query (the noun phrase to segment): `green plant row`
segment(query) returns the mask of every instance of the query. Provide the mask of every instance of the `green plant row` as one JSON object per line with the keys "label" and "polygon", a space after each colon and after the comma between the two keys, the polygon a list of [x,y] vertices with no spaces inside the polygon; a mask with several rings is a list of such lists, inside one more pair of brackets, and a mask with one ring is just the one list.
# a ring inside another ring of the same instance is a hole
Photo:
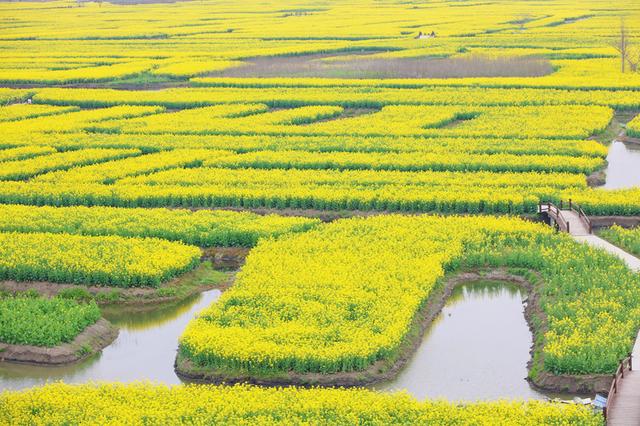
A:
{"label": "green plant row", "polygon": [[424,171],[428,170],[441,171],[472,171],[523,172],[537,171],[544,172],[562,172],[590,174],[603,166],[604,160],[600,158],[586,157],[535,155],[448,153],[422,153],[418,155],[411,153],[394,154],[390,153],[313,153],[301,151],[257,151],[203,162],[203,166],[233,168],[296,169],[376,170]]}
{"label": "green plant row", "polygon": [[47,299],[36,297],[0,297],[0,342],[19,345],[30,345],[51,347],[71,341],[87,327],[95,323],[102,316],[98,307],[94,302],[86,304],[79,304],[75,301],[59,298]]}
{"label": "green plant row", "polygon": [[339,105],[344,107],[375,108],[393,104],[434,105],[482,105],[497,106],[520,105],[601,105],[624,109],[638,109],[640,105],[635,90],[572,90],[568,88],[504,88],[499,86],[486,88],[470,87],[460,83],[459,87],[436,87],[402,88],[367,87],[288,87],[280,85],[276,87],[237,87],[177,88],[154,91],[134,90],[53,88],[36,89],[35,102],[56,105],[75,105],[95,108],[122,104],[139,105],[161,105],[171,108],[190,108],[224,103],[253,102],[266,103],[273,107],[289,108],[307,105]]}
{"label": "green plant row", "polygon": [[612,243],[637,256],[640,256],[640,228],[638,227],[631,229],[626,229],[616,225],[600,231],[600,235]]}
{"label": "green plant row", "polygon": [[165,281],[195,267],[199,262],[202,253],[199,248],[181,243],[152,238],[127,238],[116,236],[86,236],[65,234],[0,232],[0,279],[22,281],[40,281],[121,287],[138,287],[147,286],[156,287]]}
{"label": "green plant row", "polygon": [[515,141],[511,139],[483,138],[419,137],[325,136],[283,135],[279,136],[259,135],[211,135],[84,133],[69,133],[59,134],[53,139],[47,133],[31,133],[27,141],[17,137],[2,142],[10,146],[52,146],[64,150],[84,148],[138,148],[146,152],[162,150],[193,149],[228,150],[240,153],[259,151],[357,152],[386,153],[427,153],[450,154],[460,153],[479,154],[546,155],[558,156],[595,157],[606,158],[608,149],[598,142],[591,140],[562,140],[522,139]]}
{"label": "green plant row", "polygon": [[273,215],[262,216],[248,212],[218,211],[203,210],[197,211],[170,209],[135,209],[103,207],[40,207],[20,205],[0,205],[0,232],[36,232],[61,233],[100,236],[116,235],[126,237],[154,237],[201,246],[238,246],[253,247],[260,238],[276,236],[290,232],[301,232],[316,226],[321,220],[298,217],[288,217]]}
{"label": "green plant row", "polygon": [[304,425],[352,425],[356,424],[376,426],[399,425],[497,425],[538,426],[542,425],[601,426],[604,422],[601,414],[594,412],[590,407],[568,404],[557,404],[534,400],[523,402],[498,401],[461,404],[444,401],[418,401],[405,393],[384,393],[361,389],[320,389],[251,387],[247,385],[229,386],[190,385],[184,386],[168,386],[145,383],[125,384],[111,383],[74,385],[58,383],[21,391],[10,391],[0,394],[0,422],[13,425],[32,424],[175,424],[268,425],[281,424]]}

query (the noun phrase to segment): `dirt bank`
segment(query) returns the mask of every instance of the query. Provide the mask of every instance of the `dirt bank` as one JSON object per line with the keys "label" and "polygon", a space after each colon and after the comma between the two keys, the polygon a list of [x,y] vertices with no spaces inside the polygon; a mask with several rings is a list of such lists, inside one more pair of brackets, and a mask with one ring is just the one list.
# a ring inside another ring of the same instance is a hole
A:
{"label": "dirt bank", "polygon": [[230,272],[223,272],[216,270],[214,257],[219,256],[217,263],[231,266],[225,269],[236,269],[232,265],[241,263],[249,249],[225,248],[223,249],[214,249],[212,263],[205,253],[202,264],[197,268],[167,282],[156,288],[149,287],[131,288],[92,286],[36,281],[25,282],[9,281],[0,281],[0,290],[14,294],[33,291],[44,297],[62,296],[80,300],[95,300],[100,306],[119,305],[126,305],[135,308],[152,308],[157,305],[174,303],[205,291],[216,288],[225,289],[229,287],[233,281],[235,275]]}
{"label": "dirt bank", "polygon": [[210,260],[213,264],[215,269],[226,270],[237,270],[244,264],[245,260],[251,249],[243,247],[212,247],[203,249],[203,259]]}
{"label": "dirt bank", "polygon": [[0,343],[0,361],[50,365],[58,365],[71,363],[83,359],[100,351],[106,347],[114,341],[118,335],[118,329],[106,320],[102,318],[79,334],[72,342],[62,344],[51,348],[27,345],[16,345]]}
{"label": "dirt bank", "polygon": [[436,286],[428,300],[415,317],[408,334],[401,344],[395,356],[385,360],[379,360],[364,371],[345,372],[330,374],[283,372],[257,376],[241,370],[233,371],[212,370],[196,365],[179,352],[175,364],[176,373],[186,381],[213,383],[248,383],[271,386],[297,385],[302,386],[341,386],[345,387],[362,386],[393,379],[413,356],[422,342],[424,333],[440,312],[453,291],[456,287],[470,282],[487,280],[513,283],[526,290],[529,295],[525,315],[534,337],[534,347],[531,348],[532,358],[528,365],[531,375],[530,380],[535,387],[550,391],[576,393],[602,392],[607,390],[611,380],[610,375],[591,375],[587,376],[555,375],[543,371],[542,346],[542,335],[546,329],[546,325],[533,284],[522,276],[513,274],[504,269],[489,269],[460,272],[451,276]]}

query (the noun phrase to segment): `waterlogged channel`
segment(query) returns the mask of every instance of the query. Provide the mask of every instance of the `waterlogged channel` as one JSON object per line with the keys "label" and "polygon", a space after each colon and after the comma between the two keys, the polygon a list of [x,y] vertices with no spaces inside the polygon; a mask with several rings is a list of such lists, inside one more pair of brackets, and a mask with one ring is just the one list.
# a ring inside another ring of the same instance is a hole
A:
{"label": "waterlogged channel", "polygon": [[421,346],[396,379],[375,387],[384,390],[406,390],[418,398],[443,398],[462,401],[489,400],[504,398],[543,399],[560,395],[544,394],[533,389],[526,380],[532,337],[525,318],[523,301],[525,296],[519,287],[508,283],[483,281],[456,287],[442,310],[424,336]]}
{"label": "waterlogged channel", "polygon": [[607,158],[608,164],[606,170],[606,182],[603,189],[621,189],[635,187],[640,187],[640,146],[625,143],[615,140],[610,146]]}
{"label": "waterlogged channel", "polygon": [[[546,395],[531,388],[525,379],[532,337],[523,314],[523,294],[518,287],[500,282],[468,283],[456,288],[443,310],[426,333],[419,349],[394,381],[373,386],[382,390],[406,390],[419,399],[440,397],[455,400],[489,400],[503,398],[530,398],[541,399],[558,395]],[[143,380],[173,384],[181,382],[173,370],[178,338],[188,323],[198,312],[218,299],[220,291],[212,290],[178,304],[143,313],[122,309],[105,311],[104,316],[120,328],[120,335],[116,341],[99,354],[77,364],[60,367],[48,367],[6,363],[0,363],[0,389],[21,389],[56,381],[75,383],[94,381],[116,381],[127,382]]]}
{"label": "waterlogged channel", "polygon": [[136,312],[126,308],[103,311],[104,316],[121,330],[117,339],[101,353],[76,364],[58,367],[50,367],[8,363],[0,363],[0,389],[18,389],[41,385],[47,382],[60,381],[71,383],[79,383],[93,381],[115,381],[128,382],[144,380],[169,384],[181,383],[173,368],[179,338],[188,323],[199,311],[213,303],[221,294],[219,290],[211,290],[174,305],[159,308],[149,312]]}

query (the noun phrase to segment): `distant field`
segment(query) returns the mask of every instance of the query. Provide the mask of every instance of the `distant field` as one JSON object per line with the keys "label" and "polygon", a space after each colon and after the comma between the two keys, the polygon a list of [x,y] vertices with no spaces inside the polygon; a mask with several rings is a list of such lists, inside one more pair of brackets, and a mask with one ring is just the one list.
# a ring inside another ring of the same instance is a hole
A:
{"label": "distant field", "polygon": [[[604,189],[607,168],[628,167],[607,158],[612,140],[637,143],[640,135],[640,8],[637,0],[534,1],[492,0],[482,2],[370,0],[318,2],[206,0],[200,1],[142,0],[87,1],[57,0],[0,2],[0,289],[0,344],[54,346],[68,342],[92,325],[105,323],[96,304],[127,302],[121,317],[149,314],[148,332],[170,324],[173,337],[139,347],[127,320],[114,346],[162,364],[160,377],[180,380],[174,371],[175,354],[179,374],[212,382],[245,381],[260,384],[365,384],[391,378],[413,354],[450,292],[449,281],[468,274],[494,273],[516,282],[528,296],[525,314],[530,329],[531,362],[520,372],[543,389],[581,394],[605,391],[620,360],[631,351],[638,329],[638,277],[621,261],[537,223],[540,202],[577,206],[600,223],[637,223],[640,219],[640,188]],[[447,421],[458,424],[602,424],[603,417],[587,408],[546,403],[489,403],[460,406],[368,392],[239,387],[176,387],[169,391],[152,385],[54,386],[0,395],[0,419],[9,424],[72,422],[115,423],[225,421],[244,423],[409,424]],[[68,381],[105,380],[104,371],[119,371],[106,355],[68,369]],[[41,375],[0,368],[0,388],[32,386],[57,375],[41,366]],[[195,291],[215,290],[225,294],[185,325]],[[637,255],[638,232],[615,227],[601,235]],[[98,391],[104,412],[82,407]],[[161,304],[183,302],[170,316]],[[129,419],[122,406],[135,402]]]}

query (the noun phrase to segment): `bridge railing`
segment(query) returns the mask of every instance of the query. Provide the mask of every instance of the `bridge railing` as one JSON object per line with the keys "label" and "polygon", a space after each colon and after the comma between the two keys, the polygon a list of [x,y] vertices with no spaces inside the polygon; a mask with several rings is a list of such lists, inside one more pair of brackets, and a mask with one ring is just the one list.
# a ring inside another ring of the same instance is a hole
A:
{"label": "bridge railing", "polygon": [[[559,207],[552,203],[547,201],[541,202],[539,204],[539,213],[547,213],[552,216],[558,225],[559,229],[570,233],[570,223],[562,213],[565,208],[565,201],[560,200]],[[570,199],[568,201],[568,210],[575,212],[578,216],[587,226],[589,234],[592,234],[593,229],[592,222],[581,207]]]}
{"label": "bridge railing", "polygon": [[[570,232],[570,224],[568,220],[563,216],[561,207],[559,208],[554,204],[550,202],[539,202],[539,213],[546,213],[556,221],[558,228],[562,231]],[[561,204],[562,207],[562,201]]]}
{"label": "bridge railing", "polygon": [[625,371],[630,371],[633,369],[632,364],[632,355],[630,354],[629,356],[621,360],[617,369],[613,377],[612,383],[608,393],[606,406],[603,409],[603,414],[606,422],[608,413],[608,408],[612,406],[613,401],[615,401],[618,391],[619,384],[624,378]]}
{"label": "bridge railing", "polygon": [[[579,205],[575,203],[570,199],[569,200],[569,209],[573,211],[586,223],[588,230],[589,234],[593,233],[593,229],[592,223],[588,216],[586,215],[584,211]],[[562,200],[561,202],[561,207],[562,205]]]}

